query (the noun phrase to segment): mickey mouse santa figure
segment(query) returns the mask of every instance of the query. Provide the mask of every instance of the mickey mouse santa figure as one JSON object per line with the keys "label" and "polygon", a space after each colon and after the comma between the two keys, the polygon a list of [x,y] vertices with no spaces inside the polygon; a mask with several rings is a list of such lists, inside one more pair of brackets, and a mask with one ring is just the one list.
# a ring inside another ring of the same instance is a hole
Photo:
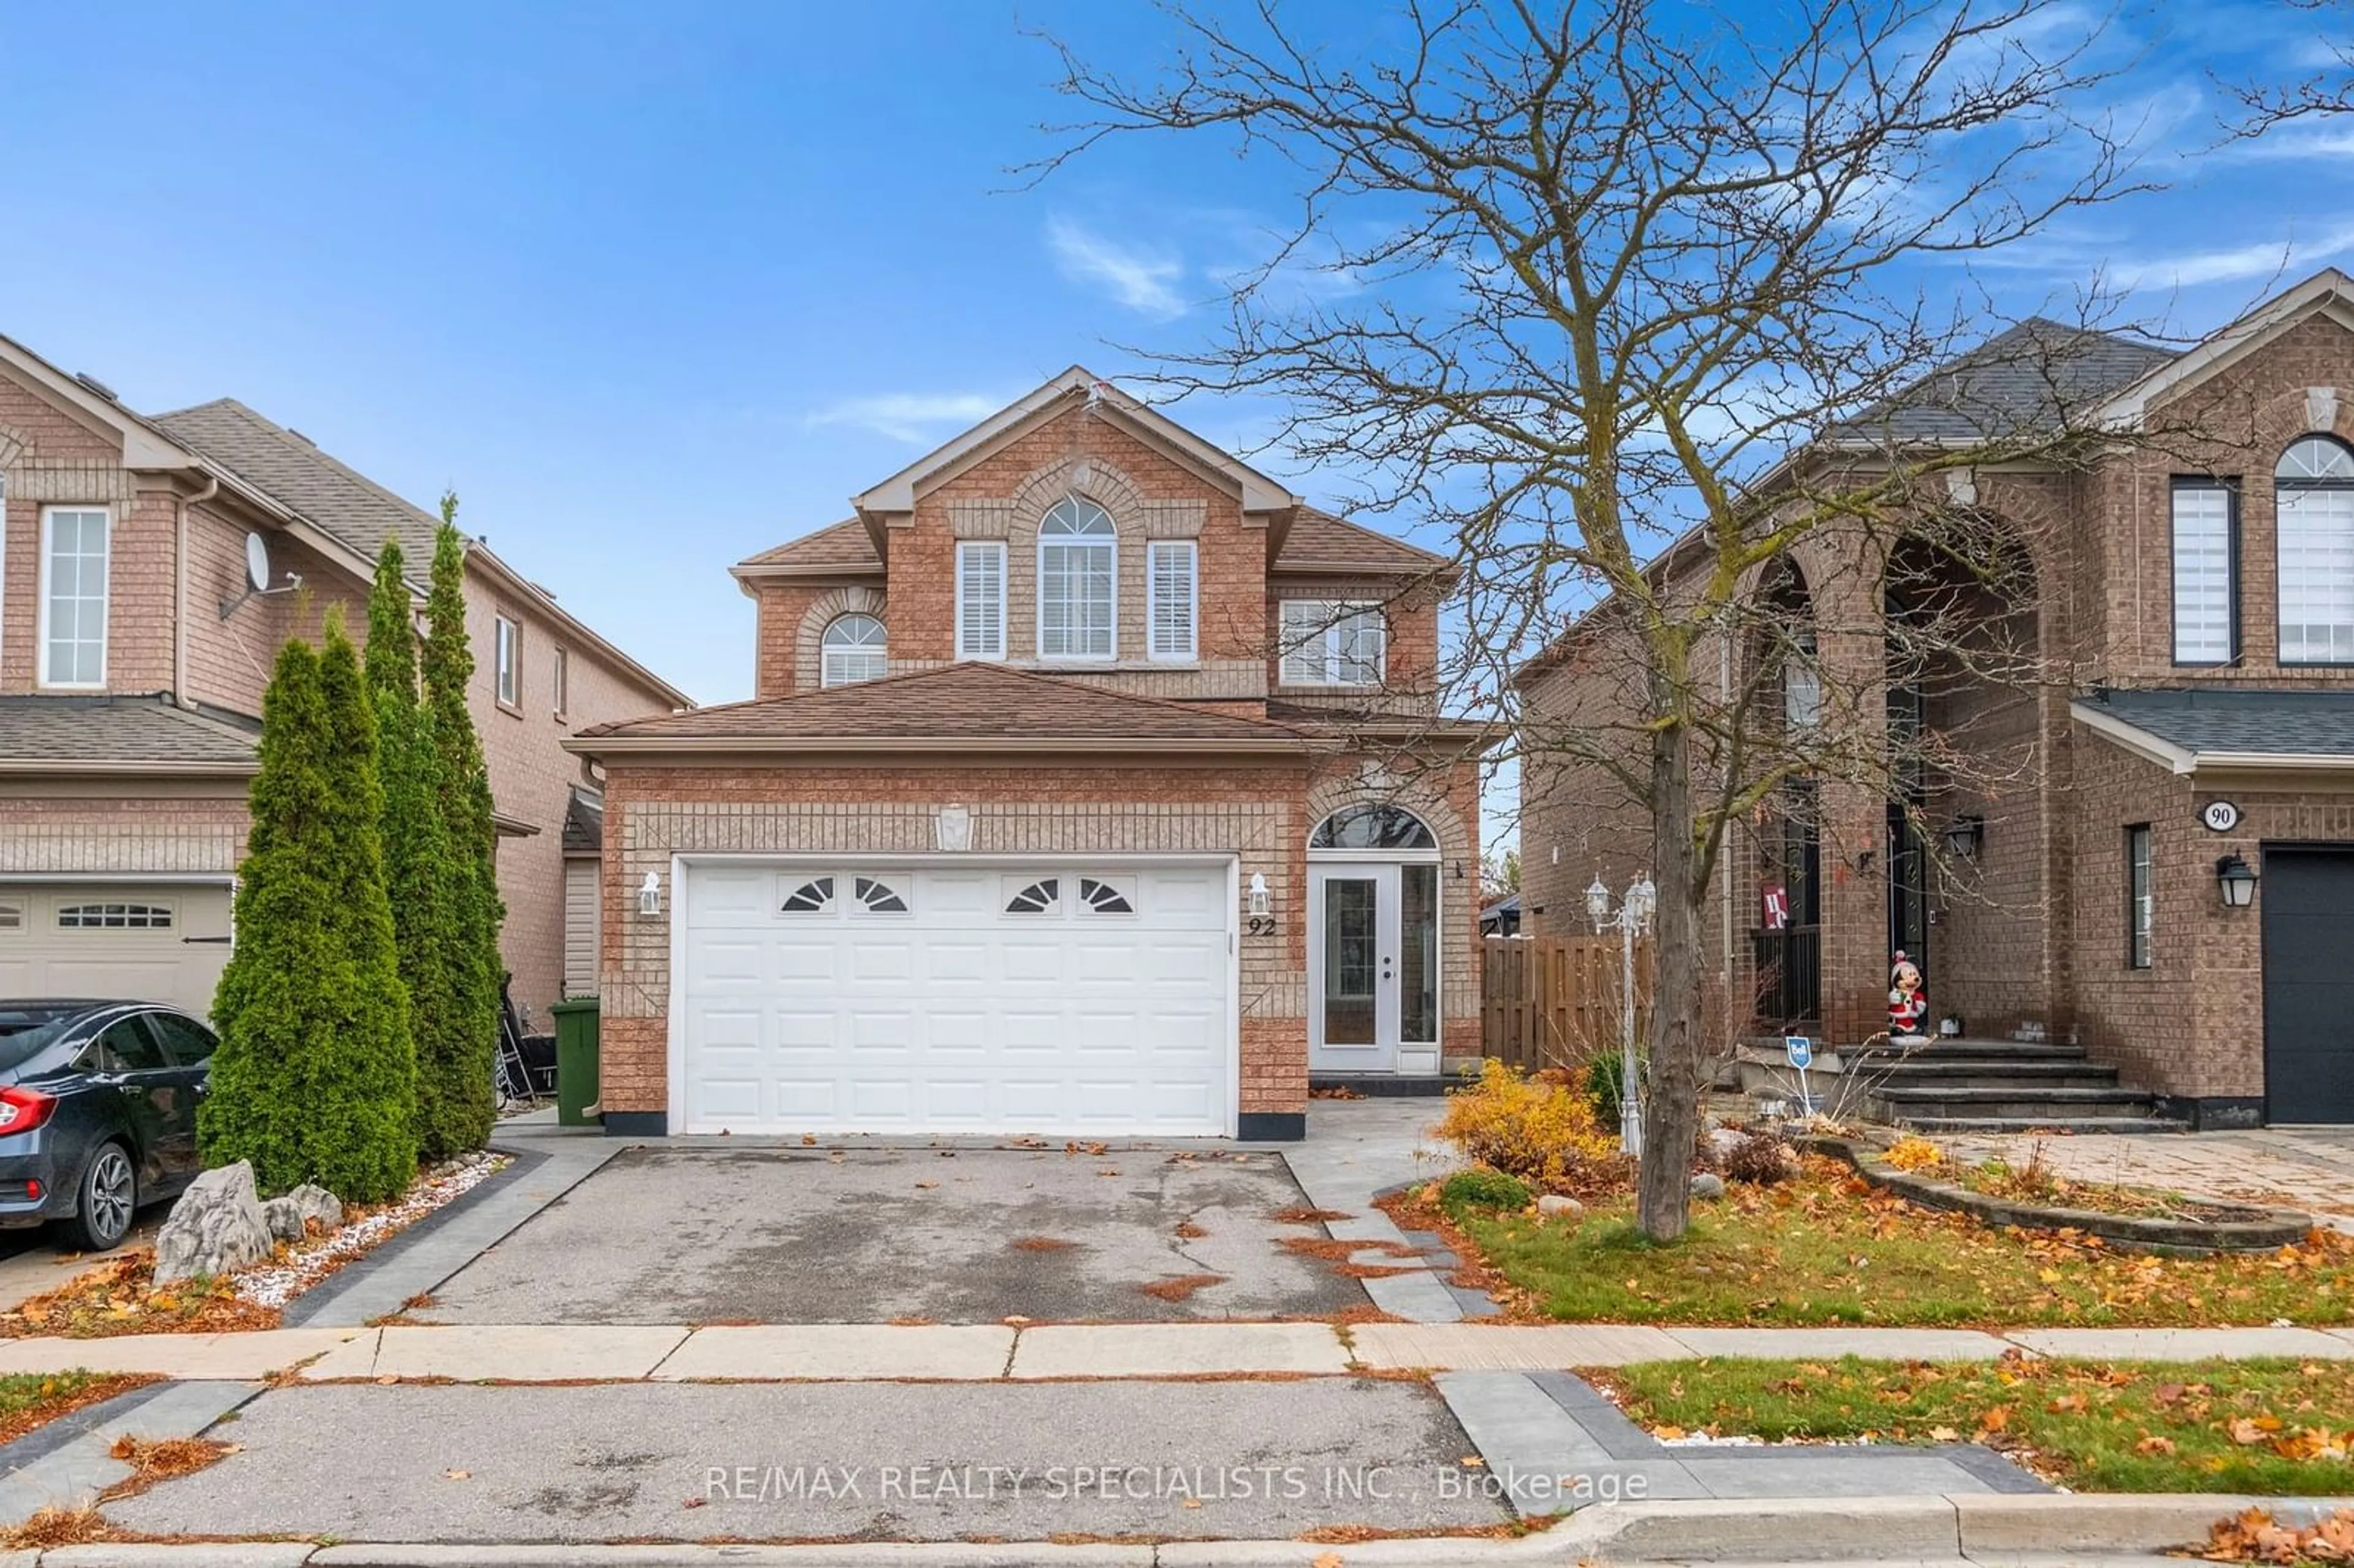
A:
{"label": "mickey mouse santa figure", "polygon": [[1926,1041],[1926,1017],[1929,1005],[1922,973],[1901,948],[1893,954],[1889,1005],[1888,1033],[1892,1042],[1913,1044]]}

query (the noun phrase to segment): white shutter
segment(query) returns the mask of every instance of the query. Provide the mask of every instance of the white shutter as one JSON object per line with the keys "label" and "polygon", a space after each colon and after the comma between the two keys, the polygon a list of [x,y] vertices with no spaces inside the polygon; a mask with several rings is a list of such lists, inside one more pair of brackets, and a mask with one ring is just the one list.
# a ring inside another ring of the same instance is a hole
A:
{"label": "white shutter", "polygon": [[1187,660],[1196,657],[1196,547],[1191,540],[1152,542],[1148,547],[1149,624],[1149,654],[1153,659]]}
{"label": "white shutter", "polygon": [[1318,600],[1285,600],[1280,605],[1281,651],[1280,679],[1284,684],[1316,685],[1326,683],[1327,626],[1333,607]]}
{"label": "white shutter", "polygon": [[2172,492],[2174,662],[2184,664],[2228,663],[2233,657],[2233,582],[2230,491],[2220,485],[2177,484]]}
{"label": "white shutter", "polygon": [[991,541],[965,541],[958,546],[957,581],[958,652],[963,658],[1002,658],[1004,654],[1004,545]]}

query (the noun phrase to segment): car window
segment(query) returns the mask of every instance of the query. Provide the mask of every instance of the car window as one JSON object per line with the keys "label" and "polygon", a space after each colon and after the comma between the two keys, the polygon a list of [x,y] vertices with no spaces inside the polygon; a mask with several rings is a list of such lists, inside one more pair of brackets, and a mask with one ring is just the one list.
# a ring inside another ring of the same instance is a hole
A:
{"label": "car window", "polygon": [[136,1015],[120,1020],[101,1032],[96,1040],[109,1071],[132,1072],[163,1069],[168,1065],[161,1046],[142,1018]]}
{"label": "car window", "polygon": [[160,1038],[169,1057],[179,1065],[196,1065],[207,1062],[217,1047],[217,1042],[210,1031],[192,1019],[175,1013],[157,1012],[147,1015],[147,1022]]}

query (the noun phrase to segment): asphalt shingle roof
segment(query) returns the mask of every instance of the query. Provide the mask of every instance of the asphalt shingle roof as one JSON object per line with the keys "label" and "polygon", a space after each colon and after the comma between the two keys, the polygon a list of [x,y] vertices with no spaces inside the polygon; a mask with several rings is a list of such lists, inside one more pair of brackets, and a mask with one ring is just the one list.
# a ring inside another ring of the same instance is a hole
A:
{"label": "asphalt shingle roof", "polygon": [[2144,732],[2181,749],[2199,754],[2263,754],[2326,757],[2354,756],[2354,690],[2275,690],[2206,687],[2195,690],[2168,689],[2106,690],[2094,694],[2083,701]]}
{"label": "asphalt shingle roof", "polygon": [[1329,568],[1384,572],[1426,572],[1445,565],[1445,557],[1317,508],[1303,505],[1297,512],[1272,569],[1289,572]]}
{"label": "asphalt shingle roof", "polygon": [[374,558],[387,537],[398,537],[411,580],[421,580],[432,555],[439,519],[323,451],[313,442],[234,399],[225,398],[152,418],[167,434],[305,517],[366,557]]}
{"label": "asphalt shingle roof", "polygon": [[576,786],[571,790],[562,828],[561,847],[565,854],[595,853],[601,849],[603,810],[601,797],[586,791]]}
{"label": "asphalt shingle roof", "polygon": [[965,662],[884,679],[588,727],[578,736],[647,739],[876,738],[1025,741],[1037,739],[1258,741],[1308,738],[1291,726],[1154,698],[1140,697],[992,663]]}
{"label": "asphalt shingle roof", "polygon": [[208,712],[190,712],[155,696],[15,696],[0,698],[0,771],[12,763],[83,763],[100,765],[153,763],[252,764],[256,758],[258,726]]}
{"label": "asphalt shingle roof", "polygon": [[881,571],[883,567],[864,521],[854,517],[752,556],[739,564],[744,567],[786,566],[813,567],[838,567],[847,570]]}
{"label": "asphalt shingle roof", "polygon": [[2033,317],[1942,366],[1923,379],[1840,427],[1841,435],[1892,441],[1996,440],[2055,428],[2064,414],[2078,416],[2176,356],[2179,351]]}

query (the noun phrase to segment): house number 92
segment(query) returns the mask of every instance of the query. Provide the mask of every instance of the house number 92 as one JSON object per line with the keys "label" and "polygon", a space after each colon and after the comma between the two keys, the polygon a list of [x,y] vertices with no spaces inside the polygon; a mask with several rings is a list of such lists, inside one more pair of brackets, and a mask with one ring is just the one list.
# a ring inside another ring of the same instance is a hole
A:
{"label": "house number 92", "polygon": [[1277,929],[1277,921],[1272,916],[1254,916],[1246,917],[1246,933],[1254,937],[1270,935]]}

